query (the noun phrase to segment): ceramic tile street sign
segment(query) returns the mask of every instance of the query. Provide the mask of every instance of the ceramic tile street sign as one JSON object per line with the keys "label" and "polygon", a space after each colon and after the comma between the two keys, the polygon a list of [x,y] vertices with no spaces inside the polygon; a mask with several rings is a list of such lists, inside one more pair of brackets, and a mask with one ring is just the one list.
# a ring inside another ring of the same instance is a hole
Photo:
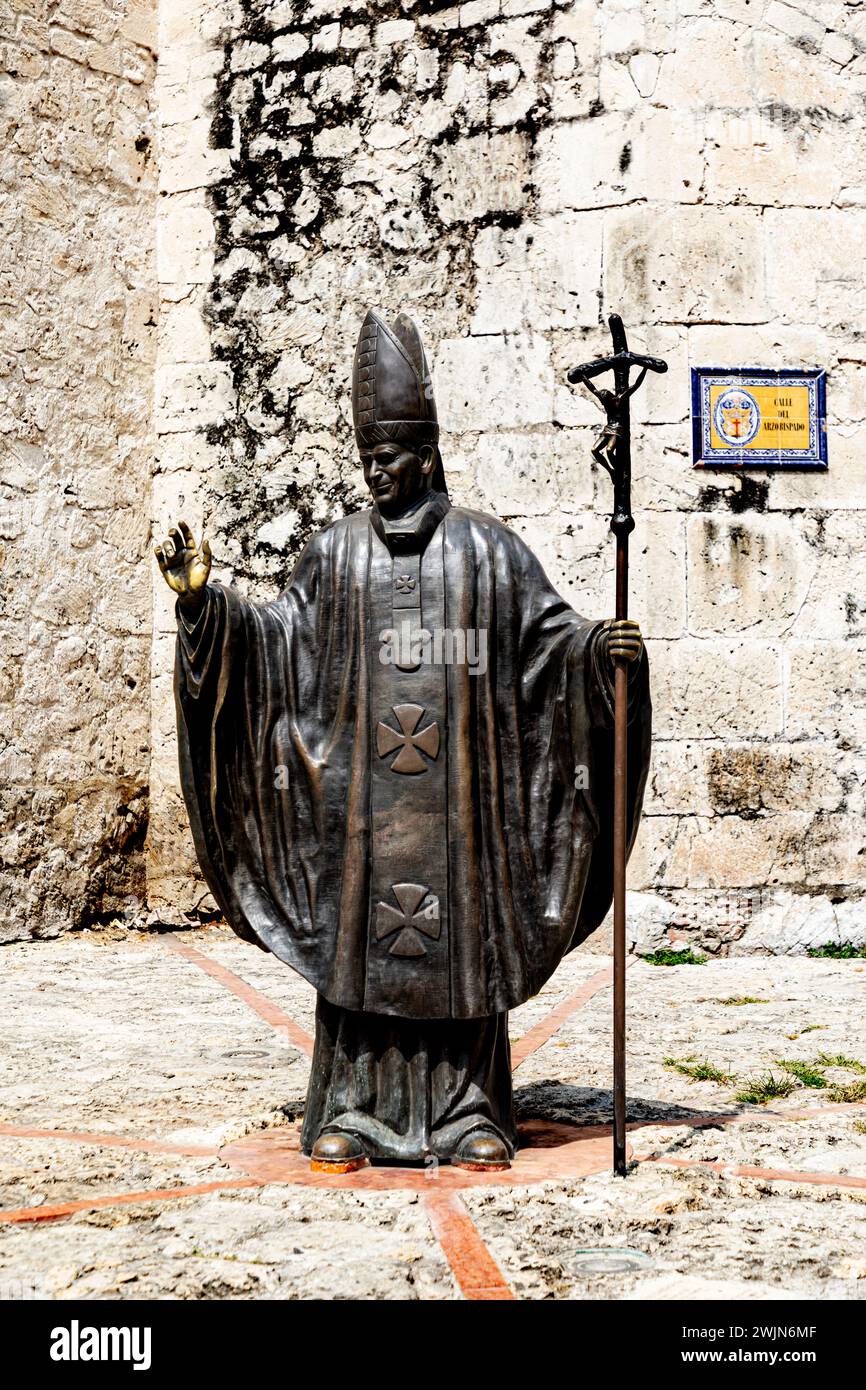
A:
{"label": "ceramic tile street sign", "polygon": [[718,468],[827,468],[825,371],[821,370],[697,367],[692,369],[692,426],[694,466]]}

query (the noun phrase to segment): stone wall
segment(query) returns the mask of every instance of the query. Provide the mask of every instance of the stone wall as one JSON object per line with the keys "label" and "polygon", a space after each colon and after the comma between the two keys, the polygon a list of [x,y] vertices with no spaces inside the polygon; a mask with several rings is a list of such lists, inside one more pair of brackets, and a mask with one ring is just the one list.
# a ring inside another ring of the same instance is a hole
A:
{"label": "stone wall", "polygon": [[[160,529],[180,512],[212,535],[219,576],[262,598],[276,593],[308,533],[363,499],[351,441],[348,382],[353,345],[364,306],[412,312],[431,345],[451,494],[508,520],[537,550],[560,590],[585,614],[608,615],[613,593],[608,481],[589,462],[596,409],[564,382],[566,367],[606,348],[603,313],[621,311],[636,343],[669,359],[668,377],[649,381],[637,404],[633,610],[649,638],[655,685],[656,743],[646,816],[633,861],[632,885],[664,894],[690,919],[719,910],[736,924],[759,889],[847,897],[863,889],[866,698],[862,522],[866,491],[863,108],[866,85],[866,4],[827,0],[791,5],[772,0],[472,0],[458,6],[380,0],[180,1],[164,8],[159,106],[161,122],[159,440],[154,519]],[[689,465],[689,365],[822,365],[829,370],[830,472],[822,476],[696,472]],[[151,902],[166,915],[205,905],[182,828],[170,702],[171,603],[158,591],[155,632]]]}
{"label": "stone wall", "polygon": [[155,60],[154,5],[144,0],[0,0],[0,548],[3,554],[0,625],[0,940],[29,935],[49,936],[112,912],[135,916],[143,901],[149,770],[148,691],[152,597],[147,551],[152,445],[150,427],[155,309],[151,245],[154,217],[154,165],[150,105]]}

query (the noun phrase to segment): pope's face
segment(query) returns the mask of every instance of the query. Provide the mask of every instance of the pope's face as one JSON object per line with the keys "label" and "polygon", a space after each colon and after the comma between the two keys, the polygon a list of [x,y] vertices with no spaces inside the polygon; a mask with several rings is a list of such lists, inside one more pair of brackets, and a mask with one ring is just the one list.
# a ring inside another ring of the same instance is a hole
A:
{"label": "pope's face", "polygon": [[419,454],[398,443],[385,442],[360,452],[366,483],[377,506],[385,515],[400,515],[430,488],[435,455],[427,446]]}

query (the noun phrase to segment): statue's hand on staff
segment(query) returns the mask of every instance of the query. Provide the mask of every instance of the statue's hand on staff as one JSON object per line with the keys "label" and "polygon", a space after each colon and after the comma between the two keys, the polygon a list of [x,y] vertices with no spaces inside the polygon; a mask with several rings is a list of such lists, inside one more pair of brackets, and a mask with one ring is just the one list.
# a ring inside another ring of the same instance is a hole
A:
{"label": "statue's hand on staff", "polygon": [[177,526],[170,530],[168,538],[155,546],[154,551],[162,574],[167,584],[177,595],[182,609],[188,618],[196,618],[201,611],[204,602],[205,588],[211,570],[212,558],[209,542],[204,537],[198,547],[188,524],[181,520]]}
{"label": "statue's hand on staff", "polygon": [[634,663],[640,659],[643,649],[643,640],[638,623],[628,619],[617,620],[609,619],[604,624],[608,657],[614,664],[620,661]]}

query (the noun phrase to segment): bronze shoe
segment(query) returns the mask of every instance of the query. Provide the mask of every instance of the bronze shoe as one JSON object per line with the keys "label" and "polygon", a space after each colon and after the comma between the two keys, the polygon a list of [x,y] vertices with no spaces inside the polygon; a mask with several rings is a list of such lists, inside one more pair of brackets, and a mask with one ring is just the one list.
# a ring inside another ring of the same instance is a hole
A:
{"label": "bronze shoe", "polygon": [[477,1130],[466,1136],[460,1143],[451,1160],[452,1166],[474,1171],[502,1171],[511,1168],[511,1159],[507,1148],[501,1137],[491,1131]]}
{"label": "bronze shoe", "polygon": [[367,1166],[369,1161],[366,1151],[358,1138],[352,1134],[340,1131],[333,1131],[319,1135],[311,1151],[311,1170],[315,1172],[340,1173],[348,1173]]}

